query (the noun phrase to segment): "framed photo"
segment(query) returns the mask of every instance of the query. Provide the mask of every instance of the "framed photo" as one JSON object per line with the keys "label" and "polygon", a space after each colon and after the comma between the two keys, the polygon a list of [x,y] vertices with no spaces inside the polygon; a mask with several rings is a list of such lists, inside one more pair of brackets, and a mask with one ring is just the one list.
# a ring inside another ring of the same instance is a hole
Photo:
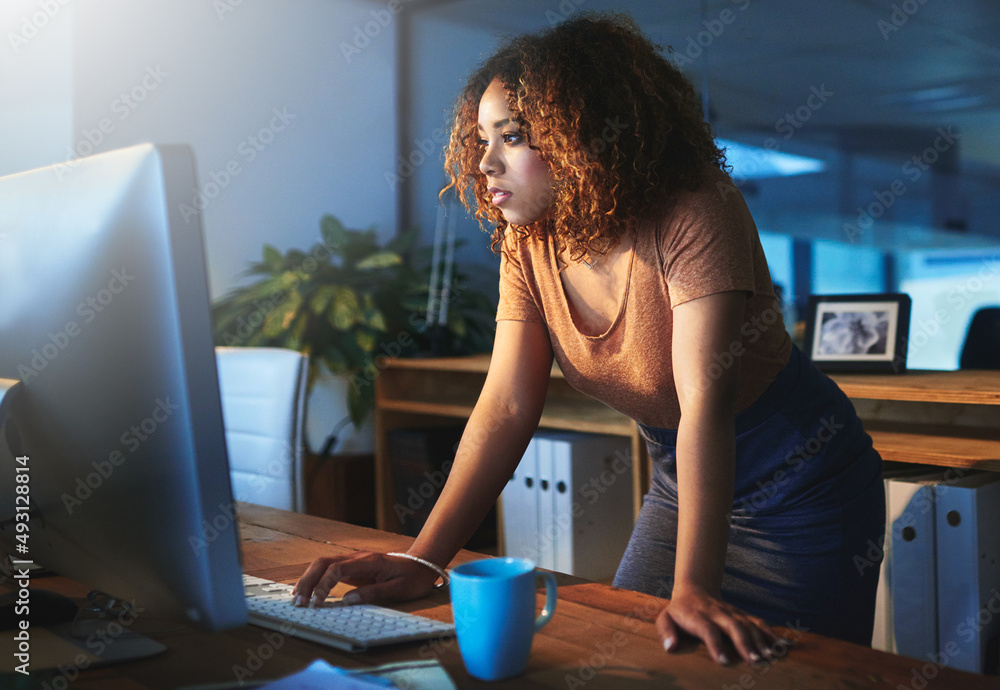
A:
{"label": "framed photo", "polygon": [[906,369],[906,352],[911,304],[910,296],[902,293],[883,293],[879,294],[812,295],[809,299],[806,321],[805,354],[823,371],[859,371],[894,373],[903,373]]}

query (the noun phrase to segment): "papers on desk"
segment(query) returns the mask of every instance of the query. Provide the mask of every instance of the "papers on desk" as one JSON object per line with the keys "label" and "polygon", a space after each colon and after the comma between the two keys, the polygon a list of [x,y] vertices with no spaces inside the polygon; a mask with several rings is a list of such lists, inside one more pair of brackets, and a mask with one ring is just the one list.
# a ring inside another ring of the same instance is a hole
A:
{"label": "papers on desk", "polygon": [[373,688],[407,688],[413,690],[449,690],[455,687],[450,678],[438,662],[433,660],[396,663],[370,668],[351,670],[334,667],[322,660],[317,660],[300,672],[264,686],[265,690],[369,690]]}

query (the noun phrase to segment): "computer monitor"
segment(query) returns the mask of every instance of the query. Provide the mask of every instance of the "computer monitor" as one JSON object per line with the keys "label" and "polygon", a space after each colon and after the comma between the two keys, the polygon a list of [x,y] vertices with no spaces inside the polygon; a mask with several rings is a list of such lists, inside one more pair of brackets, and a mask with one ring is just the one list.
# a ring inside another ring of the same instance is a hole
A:
{"label": "computer monitor", "polygon": [[196,187],[192,154],[188,147],[145,144],[84,158],[71,163],[0,178],[0,483],[0,545],[15,549],[14,558],[28,560],[135,604],[153,615],[183,619],[209,631],[241,625],[246,619],[234,505],[231,491],[213,343],[200,217],[190,212]]}

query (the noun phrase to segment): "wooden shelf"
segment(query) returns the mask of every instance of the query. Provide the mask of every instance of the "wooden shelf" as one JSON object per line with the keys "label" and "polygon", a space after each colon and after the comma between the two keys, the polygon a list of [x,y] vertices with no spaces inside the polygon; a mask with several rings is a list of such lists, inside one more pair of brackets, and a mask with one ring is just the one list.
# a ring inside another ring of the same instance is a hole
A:
{"label": "wooden shelf", "polygon": [[[832,378],[853,399],[877,450],[885,461],[1000,471],[1000,406],[1000,371],[964,371],[911,371],[901,375],[877,374],[832,374]],[[482,388],[489,367],[490,355],[466,357],[389,360],[376,381],[376,473],[380,529],[393,529],[392,492],[383,436],[389,429],[413,423],[443,423],[447,420],[468,419]],[[633,494],[637,511],[648,485],[649,463],[644,444],[632,420],[571,388],[560,370],[554,365],[540,427],[619,435],[631,438],[634,459]]]}
{"label": "wooden shelf", "polygon": [[866,422],[865,426],[884,461],[926,464],[938,466],[1000,471],[1000,440],[995,429],[957,429],[953,427],[933,427],[877,422]]}
{"label": "wooden shelf", "polygon": [[1000,405],[1000,371],[930,371],[914,370],[901,375],[881,374],[832,374],[831,376],[848,396],[853,398],[918,402],[955,403],[974,405]]}
{"label": "wooden shelf", "polygon": [[1000,405],[1000,371],[963,371],[911,371],[901,375],[875,374],[832,374],[833,378],[847,395],[853,399],[876,448],[884,460],[952,467],[1000,471],[1000,411],[993,406]]}

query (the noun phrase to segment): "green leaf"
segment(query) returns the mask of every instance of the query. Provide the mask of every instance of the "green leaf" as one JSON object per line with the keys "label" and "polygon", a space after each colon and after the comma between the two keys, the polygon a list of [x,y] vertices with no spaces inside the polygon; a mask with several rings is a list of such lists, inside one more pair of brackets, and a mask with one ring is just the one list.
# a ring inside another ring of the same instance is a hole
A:
{"label": "green leaf", "polygon": [[347,231],[341,222],[335,217],[331,215],[324,215],[321,220],[321,233],[327,249],[334,253],[340,253],[348,240]]}
{"label": "green leaf", "polygon": [[272,270],[278,270],[282,261],[282,257],[276,248],[269,244],[265,244],[263,248],[263,264],[268,268]]}
{"label": "green leaf", "polygon": [[403,263],[403,259],[399,254],[389,251],[381,251],[370,255],[359,261],[354,266],[359,270],[369,270],[389,267],[399,265]]}
{"label": "green leaf", "polygon": [[377,344],[377,339],[375,335],[367,331],[358,331],[355,335],[355,340],[361,349],[366,352],[373,352]]}
{"label": "green leaf", "polygon": [[330,302],[336,294],[337,286],[330,284],[323,284],[316,292],[310,300],[310,309],[314,314],[321,315],[328,309]]}
{"label": "green leaf", "polygon": [[286,300],[281,303],[267,315],[264,322],[263,333],[267,338],[276,338],[285,334],[291,325],[303,301],[302,294],[296,290],[290,292]]}
{"label": "green leaf", "polygon": [[285,258],[285,263],[286,267],[295,271],[305,273],[305,269],[303,267],[307,255],[299,250],[294,249],[289,250]]}
{"label": "green leaf", "polygon": [[345,331],[351,328],[358,320],[361,315],[357,294],[353,289],[346,287],[337,287],[335,296],[328,312],[328,321],[338,330]]}
{"label": "green leaf", "polygon": [[303,341],[310,317],[305,313],[301,313],[296,320],[292,328],[289,330],[284,342],[285,347],[293,350],[300,351],[310,354],[311,344]]}
{"label": "green leaf", "polygon": [[300,277],[293,271],[286,271],[275,277],[273,282],[279,290],[290,290],[297,287],[300,281]]}
{"label": "green leaf", "polygon": [[372,328],[385,333],[388,329],[385,317],[381,310],[375,309],[366,312],[366,324]]}

